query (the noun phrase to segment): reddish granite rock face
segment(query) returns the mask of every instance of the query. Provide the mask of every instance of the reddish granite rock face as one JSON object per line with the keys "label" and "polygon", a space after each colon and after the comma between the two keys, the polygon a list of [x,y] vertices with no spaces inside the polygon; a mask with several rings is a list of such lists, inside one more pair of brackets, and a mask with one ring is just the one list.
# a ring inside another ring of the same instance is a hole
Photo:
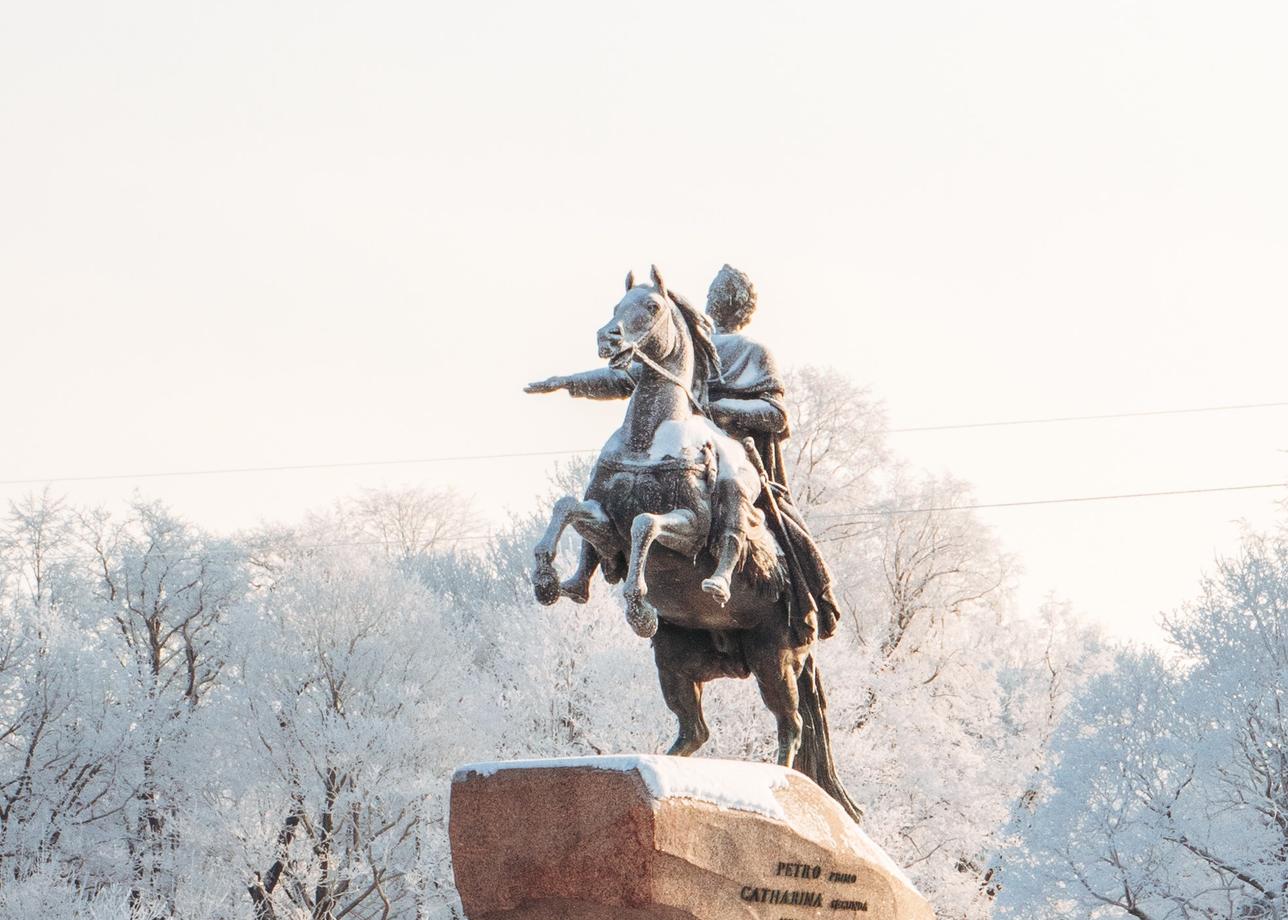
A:
{"label": "reddish granite rock face", "polygon": [[477,765],[458,770],[452,787],[450,833],[456,884],[469,920],[682,920],[852,918],[867,920],[934,920],[930,908],[898,868],[815,783],[796,772],[769,765],[655,756],[631,756]]}

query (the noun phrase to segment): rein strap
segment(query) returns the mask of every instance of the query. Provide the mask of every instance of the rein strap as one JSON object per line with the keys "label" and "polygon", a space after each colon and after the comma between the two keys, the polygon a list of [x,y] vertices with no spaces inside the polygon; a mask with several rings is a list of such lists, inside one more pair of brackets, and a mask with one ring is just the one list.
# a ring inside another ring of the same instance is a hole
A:
{"label": "rein strap", "polygon": [[632,357],[638,359],[664,378],[680,388],[698,413],[705,417],[710,418],[705,408],[701,405],[692,392],[689,386],[685,384],[682,380],[661,366],[642,351],[636,343],[632,342],[626,346],[632,351]]}
{"label": "rein strap", "polygon": [[[642,351],[639,343],[650,336],[657,327],[661,320],[661,313],[654,320],[650,327],[639,340],[627,340],[625,347],[630,350],[633,359],[638,359],[665,379],[679,387],[697,412],[704,417],[710,419],[710,415],[694,395],[690,387],[679,378],[661,366]],[[673,320],[678,309],[668,296],[668,304],[671,308]]]}

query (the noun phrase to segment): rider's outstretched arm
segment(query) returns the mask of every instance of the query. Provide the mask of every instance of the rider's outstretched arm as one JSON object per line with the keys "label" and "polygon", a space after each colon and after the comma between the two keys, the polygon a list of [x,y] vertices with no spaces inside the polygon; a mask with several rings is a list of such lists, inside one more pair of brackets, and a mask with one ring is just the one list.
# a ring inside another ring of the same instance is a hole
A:
{"label": "rider's outstretched arm", "polygon": [[567,390],[572,397],[602,400],[629,398],[635,389],[635,377],[630,371],[611,368],[602,368],[571,375],[549,377],[545,380],[531,383],[524,388],[527,393],[546,393]]}

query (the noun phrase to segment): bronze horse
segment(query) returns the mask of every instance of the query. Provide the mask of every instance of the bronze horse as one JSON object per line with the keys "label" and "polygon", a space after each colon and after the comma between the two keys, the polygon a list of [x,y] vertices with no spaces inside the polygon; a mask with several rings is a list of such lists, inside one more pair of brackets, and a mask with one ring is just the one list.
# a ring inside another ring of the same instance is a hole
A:
{"label": "bronze horse", "polygon": [[[583,500],[567,495],[556,502],[548,528],[535,549],[534,593],[540,602],[551,605],[564,595],[584,603],[583,588],[560,582],[553,563],[560,536],[569,524],[594,548],[608,582],[624,580],[627,620],[638,633],[652,638],[663,698],[679,721],[679,734],[667,753],[687,757],[710,737],[701,705],[703,684],[716,678],[755,676],[764,702],[777,720],[777,762],[810,776],[857,820],[862,816],[836,776],[830,748],[824,691],[815,661],[815,640],[794,644],[788,567],[778,541],[755,505],[763,487],[760,470],[743,445],[729,437],[704,414],[706,382],[720,370],[708,319],[667,287],[654,266],[651,285],[636,285],[628,274],[626,292],[597,336],[599,355],[620,371],[636,364],[637,377],[624,422],[603,447]],[[718,479],[736,479],[741,509],[737,538],[712,533],[713,505]]]}

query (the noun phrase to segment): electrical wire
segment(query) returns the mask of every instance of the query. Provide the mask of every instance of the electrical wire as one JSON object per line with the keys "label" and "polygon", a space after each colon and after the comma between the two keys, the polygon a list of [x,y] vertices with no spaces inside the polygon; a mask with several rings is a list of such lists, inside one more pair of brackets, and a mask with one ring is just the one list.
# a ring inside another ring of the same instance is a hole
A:
{"label": "electrical wire", "polygon": [[891,516],[943,512],[1026,507],[1048,505],[1112,501],[1271,489],[1288,488],[1288,482],[1278,482],[1228,486],[1109,494],[1000,502],[893,509],[874,507],[862,509],[852,514],[820,515],[814,516],[821,520],[851,518],[855,515]]}
{"label": "electrical wire", "polygon": [[1132,412],[1035,418],[911,427],[888,429],[888,433],[904,433],[941,431],[996,427],[1137,418],[1202,413],[1288,407],[1288,402],[1268,402],[1217,406],[1139,411]]}

